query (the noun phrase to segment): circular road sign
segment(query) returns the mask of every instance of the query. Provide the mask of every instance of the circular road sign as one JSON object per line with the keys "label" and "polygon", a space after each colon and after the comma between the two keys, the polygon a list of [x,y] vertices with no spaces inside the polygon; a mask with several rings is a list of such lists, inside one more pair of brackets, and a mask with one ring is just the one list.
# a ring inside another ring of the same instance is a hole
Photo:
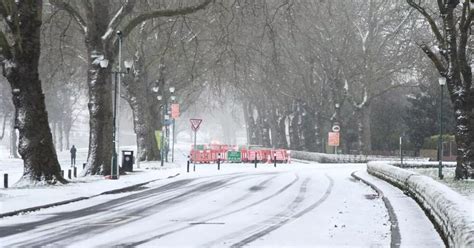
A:
{"label": "circular road sign", "polygon": [[339,132],[340,130],[340,126],[338,125],[333,125],[332,130],[334,132]]}

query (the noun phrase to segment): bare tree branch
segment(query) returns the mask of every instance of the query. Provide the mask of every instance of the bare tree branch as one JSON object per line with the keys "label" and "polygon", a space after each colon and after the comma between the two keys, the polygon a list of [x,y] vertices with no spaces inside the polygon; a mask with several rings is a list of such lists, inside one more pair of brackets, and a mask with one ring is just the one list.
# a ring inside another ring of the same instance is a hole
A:
{"label": "bare tree branch", "polygon": [[190,14],[205,8],[215,0],[206,0],[201,3],[194,6],[187,7],[175,9],[156,10],[146,13],[141,14],[130,20],[125,26],[122,31],[125,38],[130,33],[135,27],[139,25],[143,22],[150,19],[161,17],[169,17],[173,16]]}
{"label": "bare tree branch", "polygon": [[87,32],[87,24],[84,19],[76,9],[72,7],[69,3],[67,3],[62,0],[50,0],[50,3],[60,9],[65,11],[71,15],[80,27],[83,34],[86,34]]}

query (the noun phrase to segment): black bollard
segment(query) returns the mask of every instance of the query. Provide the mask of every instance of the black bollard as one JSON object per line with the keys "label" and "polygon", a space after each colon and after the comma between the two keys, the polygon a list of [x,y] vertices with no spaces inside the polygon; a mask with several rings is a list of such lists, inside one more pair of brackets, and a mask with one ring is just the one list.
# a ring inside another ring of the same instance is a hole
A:
{"label": "black bollard", "polygon": [[68,178],[71,179],[72,179],[71,174],[71,169],[68,169]]}
{"label": "black bollard", "polygon": [[189,157],[188,155],[187,166],[187,173],[189,173],[190,169],[190,162]]}
{"label": "black bollard", "polygon": [[83,171],[85,169],[86,163],[83,163]]}
{"label": "black bollard", "polygon": [[254,159],[255,168],[257,168],[257,161],[258,160]]}
{"label": "black bollard", "polygon": [[218,158],[217,163],[218,170],[220,170],[220,158]]}
{"label": "black bollard", "polygon": [[77,167],[75,166],[74,165],[73,172],[74,177],[78,178],[77,177]]}
{"label": "black bollard", "polygon": [[8,188],[8,175],[6,172],[4,175],[4,188]]}
{"label": "black bollard", "polygon": [[276,162],[277,164],[276,158],[276,154],[274,157],[274,166],[276,169]]}

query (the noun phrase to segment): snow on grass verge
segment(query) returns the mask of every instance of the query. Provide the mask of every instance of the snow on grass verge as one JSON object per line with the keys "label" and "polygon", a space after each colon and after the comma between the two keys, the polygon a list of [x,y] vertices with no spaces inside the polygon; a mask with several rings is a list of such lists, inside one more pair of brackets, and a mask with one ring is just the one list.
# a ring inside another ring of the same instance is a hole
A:
{"label": "snow on grass verge", "polygon": [[439,183],[430,178],[411,171],[406,170],[390,165],[389,162],[369,162],[367,168],[368,172],[376,176],[388,181],[406,191],[410,193],[430,217],[441,233],[449,247],[474,247],[474,206],[468,199],[462,196],[445,185]]}
{"label": "snow on grass verge", "polygon": [[455,191],[468,198],[474,205],[474,179],[456,180],[455,177],[455,167],[450,167],[446,168],[443,168],[442,171],[445,179],[439,179],[438,174],[438,168],[410,168],[409,170],[429,177],[438,182],[447,185]]}

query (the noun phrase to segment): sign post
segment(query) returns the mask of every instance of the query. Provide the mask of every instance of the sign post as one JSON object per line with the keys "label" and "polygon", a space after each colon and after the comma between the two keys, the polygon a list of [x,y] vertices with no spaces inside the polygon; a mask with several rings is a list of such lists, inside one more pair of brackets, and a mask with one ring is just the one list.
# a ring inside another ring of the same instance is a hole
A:
{"label": "sign post", "polygon": [[329,132],[328,135],[328,145],[330,146],[334,146],[334,153],[337,154],[337,148],[340,144],[340,127],[338,123],[336,121],[332,127],[332,132]]}
{"label": "sign post", "polygon": [[191,128],[194,132],[194,148],[193,166],[193,170],[195,170],[195,166],[197,146],[196,143],[197,132],[199,128],[202,121],[202,119],[190,119],[191,124]]}
{"label": "sign post", "polygon": [[171,105],[171,109],[172,125],[172,135],[173,140],[172,147],[172,161],[174,164],[174,148],[176,136],[175,133],[175,122],[176,118],[178,118],[180,113],[179,108],[179,104],[175,103]]}

